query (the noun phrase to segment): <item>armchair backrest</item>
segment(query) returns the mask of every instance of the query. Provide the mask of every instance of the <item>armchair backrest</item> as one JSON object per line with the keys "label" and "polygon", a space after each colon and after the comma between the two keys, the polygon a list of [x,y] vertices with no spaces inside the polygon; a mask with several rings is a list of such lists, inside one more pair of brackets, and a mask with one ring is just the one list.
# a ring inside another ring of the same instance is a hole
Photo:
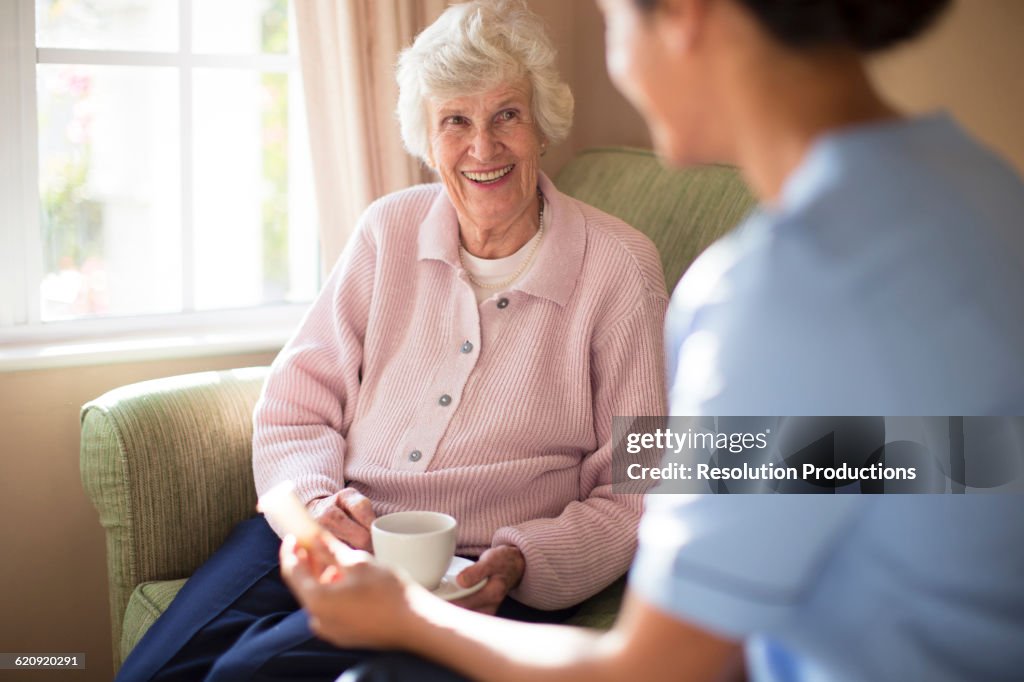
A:
{"label": "armchair backrest", "polygon": [[594,148],[581,152],[558,173],[554,183],[561,191],[619,218],[637,228],[651,238],[661,254],[667,285],[670,293],[682,274],[699,253],[719,237],[734,227],[753,207],[754,199],[735,167],[712,165],[679,171],[668,169],[648,150],[621,148]]}

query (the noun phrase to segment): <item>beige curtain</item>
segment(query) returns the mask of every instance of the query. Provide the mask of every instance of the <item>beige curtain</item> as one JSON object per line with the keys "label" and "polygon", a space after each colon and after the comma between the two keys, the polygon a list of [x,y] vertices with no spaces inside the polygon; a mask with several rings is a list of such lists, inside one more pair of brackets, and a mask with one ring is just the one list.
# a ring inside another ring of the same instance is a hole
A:
{"label": "beige curtain", "polygon": [[301,0],[294,5],[310,133],[320,227],[322,272],[327,273],[342,251],[363,209],[378,196],[430,179],[430,174],[404,150],[394,112],[397,96],[394,68],[398,52],[446,8],[446,0]]}

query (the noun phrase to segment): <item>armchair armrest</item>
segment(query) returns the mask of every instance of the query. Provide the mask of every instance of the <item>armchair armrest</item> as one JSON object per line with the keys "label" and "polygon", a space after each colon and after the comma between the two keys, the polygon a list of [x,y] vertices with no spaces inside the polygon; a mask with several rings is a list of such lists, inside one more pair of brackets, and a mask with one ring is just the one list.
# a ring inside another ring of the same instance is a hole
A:
{"label": "armchair armrest", "polygon": [[185,375],[138,383],[113,390],[83,406],[80,462],[83,487],[97,509],[106,534],[109,588],[116,660],[125,608],[133,589],[142,582],[187,578],[218,548],[234,525],[254,513],[256,500],[251,463],[252,412],[267,373],[267,367]]}

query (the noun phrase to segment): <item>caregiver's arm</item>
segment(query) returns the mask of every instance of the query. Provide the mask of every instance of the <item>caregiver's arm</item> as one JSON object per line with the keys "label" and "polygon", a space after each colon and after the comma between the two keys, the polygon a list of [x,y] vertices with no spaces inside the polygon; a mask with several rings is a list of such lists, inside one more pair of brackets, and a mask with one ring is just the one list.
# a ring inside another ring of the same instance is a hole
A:
{"label": "caregiver's arm", "polygon": [[646,681],[726,680],[739,678],[742,668],[742,649],[738,644],[717,637],[663,613],[637,596],[627,593],[622,613],[615,627],[607,633],[559,625],[538,625],[488,617],[424,599],[413,600],[414,614],[406,640],[417,654],[452,668],[475,680],[506,680],[611,682],[633,679]]}
{"label": "caregiver's arm", "polygon": [[440,600],[415,584],[401,582],[392,572],[366,559],[364,554],[347,551],[330,573],[314,577],[306,551],[295,549],[294,538],[287,538],[282,548],[282,573],[310,616],[310,626],[318,636],[341,647],[395,648],[408,650],[479,680],[585,681],[594,682],[634,679],[656,682],[660,680],[721,680],[734,678],[742,668],[741,647],[663,613],[628,591],[616,626],[607,633],[565,626],[529,624],[482,615]]}

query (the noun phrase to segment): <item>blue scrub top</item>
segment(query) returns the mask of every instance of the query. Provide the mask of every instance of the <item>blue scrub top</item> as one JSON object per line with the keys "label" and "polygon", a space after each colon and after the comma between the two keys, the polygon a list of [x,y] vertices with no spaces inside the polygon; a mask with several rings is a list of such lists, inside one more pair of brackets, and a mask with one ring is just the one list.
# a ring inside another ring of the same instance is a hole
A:
{"label": "blue scrub top", "polygon": [[[853,127],[819,139],[786,183],[777,206],[759,208],[740,228],[705,251],[675,289],[665,327],[672,415],[1024,415],[1024,184],[1004,162],[972,140],[946,115]],[[685,496],[649,494],[630,586],[648,602],[716,633],[745,640],[750,672],[754,680],[1024,680],[1024,497],[1017,495],[918,496],[788,495]]]}

